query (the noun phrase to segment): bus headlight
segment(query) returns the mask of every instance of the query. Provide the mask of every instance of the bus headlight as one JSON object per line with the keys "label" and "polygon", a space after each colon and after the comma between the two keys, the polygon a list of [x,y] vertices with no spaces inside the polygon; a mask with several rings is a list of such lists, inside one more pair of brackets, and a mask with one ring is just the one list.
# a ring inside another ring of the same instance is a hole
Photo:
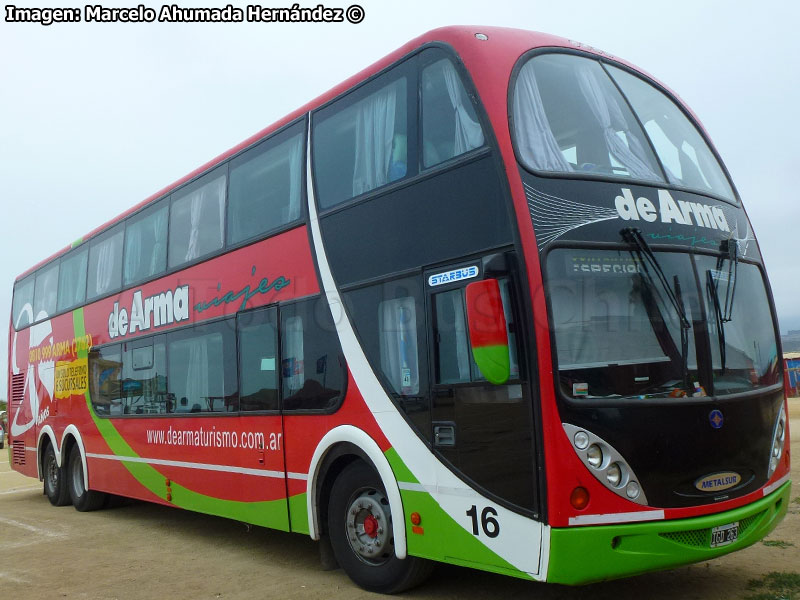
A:
{"label": "bus headlight", "polygon": [[643,505],[648,503],[639,481],[632,469],[623,456],[610,444],[590,431],[567,423],[561,423],[568,437],[571,441],[573,449],[592,475],[608,489],[624,499]]}
{"label": "bus headlight", "polygon": [[772,476],[779,464],[783,452],[786,434],[786,419],[785,404],[782,404],[780,411],[773,430],[773,436],[768,469],[768,478]]}
{"label": "bus headlight", "polygon": [[596,469],[602,465],[603,459],[603,455],[602,451],[598,445],[594,444],[588,448],[586,455],[587,461],[590,465]]}

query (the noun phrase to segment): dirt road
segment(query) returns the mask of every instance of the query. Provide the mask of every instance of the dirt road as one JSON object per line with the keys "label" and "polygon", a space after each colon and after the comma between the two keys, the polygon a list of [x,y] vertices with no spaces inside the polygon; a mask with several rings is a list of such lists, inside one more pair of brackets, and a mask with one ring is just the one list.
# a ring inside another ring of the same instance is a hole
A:
{"label": "dirt road", "polygon": [[[341,570],[321,571],[316,546],[307,536],[247,527],[240,523],[143,503],[133,503],[92,513],[79,513],[71,507],[53,508],[42,494],[40,483],[11,471],[6,450],[0,452],[0,596],[17,600],[62,598],[75,599],[183,599],[334,598],[351,599],[377,597],[355,587]],[[769,572],[800,573],[800,398],[790,402],[793,498],[787,517],[766,542],[720,559],[670,571],[577,588],[532,583],[442,564],[428,583],[405,596],[420,599],[535,598],[552,599],[714,599],[749,598],[767,588],[753,588],[752,580],[764,581]],[[800,583],[789,596],[800,599]],[[758,598],[780,598],[782,593],[769,593]]]}

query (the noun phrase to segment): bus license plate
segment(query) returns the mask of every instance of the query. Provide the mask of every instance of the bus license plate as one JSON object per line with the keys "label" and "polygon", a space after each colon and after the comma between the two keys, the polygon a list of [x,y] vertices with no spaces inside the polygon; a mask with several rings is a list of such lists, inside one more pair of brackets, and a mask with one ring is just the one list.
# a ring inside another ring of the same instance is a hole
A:
{"label": "bus license plate", "polygon": [[711,532],[711,538],[710,547],[712,548],[724,546],[734,543],[738,538],[738,533],[739,523],[735,521],[734,523],[728,524],[722,526],[714,527]]}

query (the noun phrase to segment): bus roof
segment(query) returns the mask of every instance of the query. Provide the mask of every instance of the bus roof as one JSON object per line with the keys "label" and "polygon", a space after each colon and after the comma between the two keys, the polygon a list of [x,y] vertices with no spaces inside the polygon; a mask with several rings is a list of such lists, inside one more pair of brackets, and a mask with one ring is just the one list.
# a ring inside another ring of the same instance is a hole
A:
{"label": "bus roof", "polygon": [[[495,96],[495,101],[505,101],[509,75],[518,58],[528,50],[540,47],[560,47],[576,49],[610,58],[634,68],[637,68],[623,60],[591,47],[565,38],[543,33],[511,28],[472,26],[446,26],[426,32],[348,78],[324,93],[271,124],[167,186],[161,189],[107,222],[95,228],[80,238],[81,245],[151,202],[164,196],[178,187],[217,165],[303,115],[325,104],[391,65],[416,49],[428,43],[441,42],[451,45],[465,63],[472,74],[483,101],[487,103],[487,95]],[[17,277],[15,283],[48,262],[64,254],[73,248],[75,244],[65,247],[26,270]],[[486,75],[483,82],[475,75],[486,62],[490,51],[492,68],[482,70]],[[475,34],[485,34],[487,40],[478,39]],[[487,41],[492,45],[486,46]]]}

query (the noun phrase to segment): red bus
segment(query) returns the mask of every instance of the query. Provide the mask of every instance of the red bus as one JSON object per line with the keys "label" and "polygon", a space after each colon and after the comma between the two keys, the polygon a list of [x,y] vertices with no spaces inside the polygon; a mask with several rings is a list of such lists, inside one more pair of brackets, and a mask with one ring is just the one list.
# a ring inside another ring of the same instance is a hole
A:
{"label": "red bus", "polygon": [[519,30],[453,27],[427,33],[22,274],[15,281],[9,343],[9,437],[12,468],[42,480],[50,502],[84,511],[100,508],[111,493],[312,536],[360,586],[373,591],[396,592],[421,581],[435,560],[536,580],[578,584],[710,559],[754,543],[772,530],[786,513],[790,490],[787,410],[774,307],[759,248],[731,178],[697,119],[667,87],[618,58],[570,40]]}

